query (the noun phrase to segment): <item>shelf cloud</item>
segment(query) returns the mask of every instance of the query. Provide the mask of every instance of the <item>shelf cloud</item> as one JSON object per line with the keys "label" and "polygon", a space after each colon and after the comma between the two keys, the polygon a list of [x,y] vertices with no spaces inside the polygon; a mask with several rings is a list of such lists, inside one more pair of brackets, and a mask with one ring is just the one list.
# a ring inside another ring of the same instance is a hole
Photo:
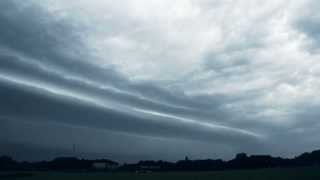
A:
{"label": "shelf cloud", "polygon": [[268,153],[276,155],[291,155],[314,148],[320,134],[316,132],[319,105],[320,39],[319,17],[317,11],[320,6],[315,0],[289,2],[284,0],[260,1],[189,0],[183,1],[173,0],[124,0],[120,2],[92,0],[51,0],[35,1],[1,0],[0,5],[0,129],[0,144],[5,152],[23,159],[34,158],[27,155],[31,151],[48,155],[41,158],[49,158],[58,152],[68,154],[73,143],[78,145],[82,156],[94,156],[105,155],[126,161],[138,159],[178,159],[185,154],[195,158],[208,157],[219,157],[230,158],[235,152]]}

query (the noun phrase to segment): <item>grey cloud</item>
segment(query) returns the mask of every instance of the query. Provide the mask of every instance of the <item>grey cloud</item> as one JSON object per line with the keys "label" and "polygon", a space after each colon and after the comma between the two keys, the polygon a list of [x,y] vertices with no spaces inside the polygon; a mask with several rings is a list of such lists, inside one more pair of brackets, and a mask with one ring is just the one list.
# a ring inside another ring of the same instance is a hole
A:
{"label": "grey cloud", "polygon": [[319,24],[320,18],[319,19],[313,18],[315,19],[309,19],[309,17],[304,18],[306,19],[299,20],[301,21],[297,23],[298,29],[304,33],[310,38],[312,42],[311,45],[311,51],[316,51],[319,49],[320,43],[319,45],[320,39],[320,22]]}
{"label": "grey cloud", "polygon": [[[187,140],[153,138],[140,136],[134,136],[130,134],[115,133],[106,131],[100,131],[96,129],[74,127],[51,123],[34,123],[19,121],[9,120],[2,123],[1,129],[11,131],[8,137],[0,143],[1,151],[18,158],[22,160],[36,160],[51,159],[58,156],[66,156],[75,155],[72,151],[72,145],[76,144],[76,154],[81,157],[90,158],[109,158],[120,161],[125,162],[137,161],[143,159],[152,159],[177,160],[186,155],[191,155],[191,157],[201,157],[205,158],[212,157],[219,157],[224,158],[230,156],[237,152],[236,148],[219,144],[215,142],[209,143],[211,144]],[[19,133],[24,136],[19,137],[15,134]],[[206,151],[205,149],[213,149],[213,151]],[[206,147],[204,149],[198,147]],[[39,133],[43,136],[38,136]],[[57,130],[59,133],[55,133]]]}
{"label": "grey cloud", "polygon": [[320,43],[320,18],[318,14],[318,10],[320,6],[320,3],[316,1],[308,1],[307,5],[306,6],[303,10],[307,11],[302,15],[297,17],[293,22],[293,26],[300,32],[304,33],[311,42],[312,43],[309,43],[307,48],[308,48],[310,52],[315,52],[315,53],[319,52]]}
{"label": "grey cloud", "polygon": [[[89,56],[75,58],[67,56],[67,52],[75,50],[69,48],[68,42],[76,41],[70,32],[72,28],[63,23],[54,23],[50,16],[33,6],[29,9],[23,8],[17,15],[4,12],[1,16],[2,22],[1,27],[5,27],[1,36],[1,46],[9,51],[3,50],[6,54],[2,54],[1,61],[1,74],[39,82],[43,82],[55,85],[59,88],[73,89],[74,92],[81,92],[87,95],[114,101],[138,107],[180,115],[185,114],[192,118],[197,118],[196,112],[200,114],[199,108],[212,107],[212,101],[203,101],[195,100],[182,94],[172,93],[153,84],[147,83],[132,84],[112,69],[106,69],[100,68],[88,62],[87,58],[93,58]],[[226,130],[211,129],[202,125],[177,122],[173,120],[151,116],[147,117],[136,116],[122,113],[112,109],[103,109],[70,99],[66,100],[62,97],[54,97],[31,87],[12,86],[2,81],[1,96],[3,97],[1,115],[6,118],[13,119],[25,119],[31,121],[55,121],[72,125],[105,129],[148,136],[189,139],[208,142],[212,141],[217,142],[232,141],[235,146],[244,147],[243,143],[254,144],[259,140],[248,135]],[[81,82],[82,79],[91,82],[103,83],[144,97],[134,96],[101,89]],[[11,11],[16,11],[18,5],[8,1],[7,7]],[[68,79],[68,76],[81,77],[77,81]],[[154,103],[153,99],[164,103]]]}
{"label": "grey cloud", "polygon": [[[199,101],[199,97],[192,98],[177,92],[171,92],[160,87],[152,83],[131,83],[113,69],[111,68],[101,68],[89,63],[87,58],[93,57],[79,57],[75,60],[67,56],[63,56],[65,52],[74,50],[64,46],[60,47],[60,44],[64,44],[64,38],[69,39],[73,35],[69,32],[73,29],[60,22],[52,24],[50,16],[46,14],[36,14],[41,10],[31,6],[30,7],[35,14],[26,14],[30,9],[24,9],[18,14],[13,17],[6,15],[1,17],[8,20],[2,22],[10,22],[10,26],[6,24],[1,25],[8,28],[4,31],[2,45],[8,48],[7,54],[2,54],[1,68],[2,72],[10,73],[12,75],[17,75],[30,78],[37,81],[43,81],[78,91],[85,92],[94,95],[104,96],[104,98],[109,97],[105,100],[111,100],[151,109],[164,111],[168,113],[177,113],[187,115],[197,119],[199,115],[194,115],[195,113],[204,114],[203,119],[208,118],[220,121],[223,116],[218,114],[225,113],[221,111],[219,112],[214,111],[215,107],[219,106],[220,102],[222,101],[220,97],[214,98],[210,97],[210,102],[206,97]],[[102,90],[84,83],[80,80],[86,80],[117,88],[125,92],[130,94],[114,92],[109,90]],[[55,25],[64,27],[64,32],[55,31]],[[69,80],[68,76],[80,77],[75,81]],[[16,8],[13,3],[9,3],[8,9],[12,9]],[[210,107],[211,112],[203,112],[199,109],[204,109]],[[16,30],[19,36],[14,36],[9,33]],[[44,18],[44,20],[38,20],[38,16]],[[41,32],[45,29],[51,33]],[[27,19],[20,20],[21,16]],[[23,57],[26,53],[26,58],[22,60]],[[31,28],[29,25],[35,23]],[[42,35],[42,39],[37,37]],[[49,68],[43,69],[44,66]],[[38,23],[44,21],[46,23]],[[26,44],[19,44],[23,42]],[[12,44],[11,42],[17,42]],[[137,95],[131,95],[132,93]]]}
{"label": "grey cloud", "polygon": [[[256,62],[255,55],[257,49],[264,48],[264,31],[255,30],[245,33],[245,37],[235,42],[230,39],[222,51],[206,51],[200,60],[202,66],[197,70],[176,81],[161,83],[151,80],[142,82],[132,80],[112,65],[108,64],[102,67],[95,60],[96,56],[87,45],[83,38],[86,25],[80,25],[67,18],[55,17],[33,1],[24,2],[4,0],[0,2],[0,124],[0,145],[6,147],[7,152],[26,146],[29,152],[42,152],[51,156],[68,151],[63,147],[75,141],[83,146],[88,156],[97,156],[100,152],[93,152],[102,147],[116,158],[125,157],[136,159],[143,158],[161,158],[174,159],[184,153],[190,153],[195,156],[202,157],[220,154],[226,157],[239,151],[256,152],[280,152],[286,148],[284,144],[280,149],[271,147],[287,141],[295,128],[310,130],[311,122],[315,122],[318,115],[315,107],[310,111],[305,104],[298,104],[304,107],[299,114],[292,114],[288,118],[293,118],[297,122],[302,119],[308,119],[308,121],[291,125],[285,129],[267,118],[274,116],[261,115],[268,107],[259,101],[275,88],[275,86],[261,89],[250,86],[246,91],[229,93],[212,94],[208,93],[192,94],[185,93],[188,89],[205,87],[207,83],[214,82],[218,85],[234,83],[245,86],[247,80],[262,72],[264,76],[276,77],[280,81],[289,79],[278,69],[282,77],[270,76],[273,72]],[[302,18],[297,24],[298,29],[305,33],[316,44],[319,39],[317,19]],[[112,19],[107,30],[111,35],[125,26],[125,21],[118,24],[116,19]],[[194,77],[213,71],[217,74],[198,79]],[[74,132],[75,138],[67,137],[70,130]],[[133,147],[133,154],[125,152],[128,147]],[[18,136],[17,131],[23,132],[26,136]],[[44,135],[38,140],[36,133]],[[140,41],[146,37],[135,37]],[[177,147],[182,153],[174,152]],[[166,154],[164,147],[170,147]],[[89,142],[91,137],[97,142]],[[24,152],[16,152],[18,157]],[[214,152],[205,152],[212,148]],[[311,142],[307,147],[314,147]],[[152,33],[145,36],[153,37]],[[146,151],[145,155],[138,152]],[[112,50],[106,48],[106,53]],[[108,55],[104,61],[108,62]],[[56,133],[60,129],[62,134]],[[281,138],[276,137],[282,134]],[[108,145],[103,142],[108,141]]]}
{"label": "grey cloud", "polygon": [[[38,82],[45,82],[50,85],[50,84],[57,85],[58,88],[65,88],[71,91],[75,92],[79,92],[85,95],[101,99],[105,99],[105,101],[109,101],[122,104],[129,105],[136,107],[158,111],[195,118],[211,119],[213,120],[220,121],[223,116],[222,114],[226,114],[221,110],[217,111],[216,109],[223,100],[224,98],[220,97],[212,98],[208,99],[208,97],[195,97],[197,101],[193,100],[188,104],[195,106],[199,106],[196,108],[175,107],[175,104],[172,105],[171,103],[175,103],[175,98],[168,99],[167,102],[170,104],[164,104],[155,102],[151,99],[143,98],[143,99],[138,96],[133,95],[122,92],[113,91],[112,89],[107,89],[100,87],[96,87],[81,81],[81,80],[71,80],[62,76],[57,73],[50,73],[35,67],[33,64],[27,64],[17,58],[19,57],[2,56],[2,65],[1,67],[2,73],[13,76],[22,77]],[[134,86],[140,89],[140,92],[150,92],[150,89],[153,89],[154,96],[159,96],[162,98],[166,95],[164,91],[159,90],[152,86],[148,86],[146,84],[142,86]],[[205,105],[211,108],[210,111],[203,111],[198,108],[202,103],[203,108]],[[201,112],[201,114],[196,116],[193,114]],[[176,95],[178,98],[180,97]]]}
{"label": "grey cloud", "polygon": [[[153,99],[157,101],[165,102],[169,101],[168,104],[179,106],[187,106],[191,108],[199,107],[204,105],[185,96],[181,95],[177,96],[177,93],[171,93],[161,88],[154,84],[146,83],[133,84],[126,79],[111,67],[106,67],[102,68],[90,63],[92,56],[78,54],[74,57],[67,54],[74,51],[77,53],[86,49],[79,38],[73,36],[74,32],[80,31],[80,29],[76,29],[65,22],[56,21],[49,15],[44,12],[35,5],[29,5],[28,8],[24,8],[15,14],[3,12],[1,17],[3,20],[0,25],[3,32],[0,39],[1,45],[6,48],[13,49],[9,57],[4,57],[2,69],[8,59],[16,58],[15,52],[20,56],[26,55],[29,59],[25,60],[26,62],[11,62],[11,70],[19,71],[18,66],[34,66],[32,70],[24,67],[23,71],[31,71],[36,73],[35,67],[45,66],[61,76],[75,76],[81,79],[87,80],[115,87],[125,91],[129,91],[138,95]],[[14,1],[6,2],[1,2],[6,5],[9,12],[14,12],[18,10],[19,4]],[[75,48],[69,47],[75,44],[80,47]],[[43,76],[38,77],[39,73],[36,78],[42,78]],[[45,77],[51,75],[43,75]],[[12,66],[15,63],[15,67]]]}
{"label": "grey cloud", "polygon": [[[33,120],[49,120],[72,124],[80,126],[86,126],[117,131],[122,131],[132,133],[163,137],[168,137],[188,138],[209,141],[209,140],[222,141],[226,139],[234,138],[233,133],[239,134],[238,138],[251,139],[254,141],[258,139],[244,134],[241,138],[241,134],[233,131],[214,129],[194,123],[181,123],[168,118],[150,117],[137,116],[119,112],[115,110],[91,106],[73,100],[65,101],[56,97],[47,97],[43,94],[39,96],[37,93],[31,92],[35,89],[26,90],[25,91],[32,91],[28,93],[16,89],[3,86],[1,92],[4,97],[1,106],[3,106],[1,113],[4,117],[18,118],[23,118]],[[236,138],[234,143],[239,142]]]}
{"label": "grey cloud", "polygon": [[61,50],[67,47],[68,42],[73,42],[78,39],[71,36],[73,35],[70,33],[71,27],[67,26],[66,24],[57,22],[52,18],[50,18],[46,12],[36,5],[30,2],[26,2],[24,6],[17,1],[6,1],[1,1],[1,5],[2,9],[0,17],[1,36],[0,38],[1,46],[5,46],[16,50],[34,57],[36,57],[45,61],[48,56],[56,60],[54,62],[60,61],[58,60],[61,59]]}
{"label": "grey cloud", "polygon": [[228,51],[226,52],[215,54],[211,54],[211,53],[207,55],[204,61],[205,62],[203,66],[205,71],[212,71],[210,70],[217,72],[218,76],[225,78],[229,77],[233,75],[237,75],[241,74],[248,73],[248,69],[250,72],[250,68],[252,64],[252,61],[254,61],[254,57],[252,57],[245,51],[235,51],[237,52],[232,51]]}

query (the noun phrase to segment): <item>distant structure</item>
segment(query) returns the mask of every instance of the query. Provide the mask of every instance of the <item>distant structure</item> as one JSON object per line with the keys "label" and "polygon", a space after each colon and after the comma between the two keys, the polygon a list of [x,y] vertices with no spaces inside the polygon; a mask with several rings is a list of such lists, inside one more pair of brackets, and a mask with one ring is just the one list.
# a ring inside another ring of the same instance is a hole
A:
{"label": "distant structure", "polygon": [[107,163],[103,162],[93,162],[92,165],[93,168],[96,169],[100,170],[105,169],[107,169]]}
{"label": "distant structure", "polygon": [[185,156],[185,161],[189,161],[189,157],[187,156]]}
{"label": "distant structure", "polygon": [[218,159],[190,160],[187,156],[185,159],[174,162],[162,161],[163,160],[155,161],[139,161],[138,163],[130,164],[124,164],[119,167],[118,163],[107,159],[98,159],[94,160],[84,159],[79,159],[76,157],[58,157],[50,161],[30,162],[21,162],[13,160],[10,156],[0,156],[0,180],[1,178],[1,172],[16,171],[48,171],[52,170],[55,171],[76,170],[96,171],[100,172],[109,171],[122,171],[143,173],[154,172],[185,171],[216,171],[225,170],[248,169],[252,169],[288,167],[307,167],[316,166],[318,169],[320,165],[320,150],[316,150],[314,151],[304,153],[293,158],[272,157],[271,155],[249,155],[242,153],[237,154],[235,158],[225,161]]}
{"label": "distant structure", "polygon": [[160,165],[140,165],[139,168],[140,171],[143,172],[150,172],[154,171],[159,170],[161,169]]}
{"label": "distant structure", "polygon": [[97,161],[92,161],[92,168],[96,170],[114,170],[118,168],[119,167],[118,163],[112,162],[114,161],[104,160],[95,160]]}

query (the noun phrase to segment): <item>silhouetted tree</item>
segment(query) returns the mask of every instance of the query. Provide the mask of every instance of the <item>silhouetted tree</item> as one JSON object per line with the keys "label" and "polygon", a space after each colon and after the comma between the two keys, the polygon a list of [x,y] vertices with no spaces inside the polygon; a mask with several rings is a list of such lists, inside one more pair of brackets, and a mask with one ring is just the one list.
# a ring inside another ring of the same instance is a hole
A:
{"label": "silhouetted tree", "polygon": [[1,156],[0,159],[0,170],[13,170],[17,168],[17,162],[14,161],[11,157],[7,156]]}

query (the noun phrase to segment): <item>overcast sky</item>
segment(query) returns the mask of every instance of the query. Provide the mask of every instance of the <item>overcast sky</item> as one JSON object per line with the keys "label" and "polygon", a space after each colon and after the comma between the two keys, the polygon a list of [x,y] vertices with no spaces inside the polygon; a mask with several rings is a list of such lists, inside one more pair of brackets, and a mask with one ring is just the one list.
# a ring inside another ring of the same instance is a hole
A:
{"label": "overcast sky", "polygon": [[140,159],[178,160],[187,155],[191,158],[232,158],[236,152],[245,152],[252,154],[269,154],[289,157],[319,148],[320,109],[320,3],[316,0],[248,0],[242,1],[230,0],[42,0],[0,0],[0,154],[8,154],[18,159],[35,160],[74,155],[71,148],[75,143],[77,156],[94,158],[103,157],[121,161],[134,161]]}

